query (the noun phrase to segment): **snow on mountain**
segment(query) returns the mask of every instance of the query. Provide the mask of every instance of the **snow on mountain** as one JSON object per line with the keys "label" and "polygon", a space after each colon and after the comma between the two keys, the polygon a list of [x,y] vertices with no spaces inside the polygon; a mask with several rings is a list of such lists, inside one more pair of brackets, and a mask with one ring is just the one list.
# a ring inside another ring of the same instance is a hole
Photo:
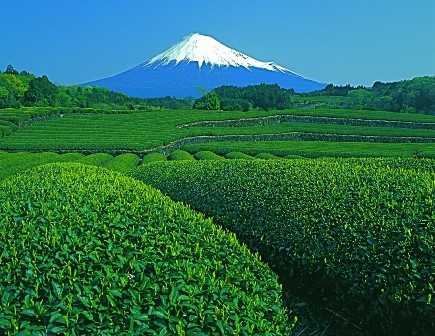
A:
{"label": "snow on mountain", "polygon": [[204,90],[208,91],[223,85],[231,85],[241,87],[260,84],[277,84],[284,89],[293,89],[297,92],[306,92],[323,89],[326,85],[303,77],[291,71],[272,62],[262,62],[226,46],[211,37],[198,34],[191,34],[179,43],[148,61],[122,73],[106,78],[82,84],[83,86],[87,85],[105,87],[110,90],[124,93],[131,96],[144,98],[169,96],[178,98],[191,97],[197,98],[203,94]]}
{"label": "snow on mountain", "polygon": [[183,61],[192,62],[197,62],[200,69],[204,63],[213,66],[232,66],[237,67],[241,66],[247,69],[254,67],[274,71],[289,72],[297,75],[297,74],[272,62],[262,62],[255,59],[235,50],[230,48],[211,37],[196,33],[188,36],[183,40],[166,51],[152,58],[145,66],[156,65],[167,65],[173,61],[177,64]]}

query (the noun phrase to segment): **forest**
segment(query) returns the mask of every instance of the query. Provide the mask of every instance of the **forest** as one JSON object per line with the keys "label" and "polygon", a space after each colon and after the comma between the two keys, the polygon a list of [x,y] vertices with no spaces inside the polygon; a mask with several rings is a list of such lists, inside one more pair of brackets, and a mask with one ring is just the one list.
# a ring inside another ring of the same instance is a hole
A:
{"label": "forest", "polygon": [[130,97],[124,94],[110,91],[105,88],[85,86],[66,86],[56,85],[49,80],[45,75],[38,77],[26,71],[17,72],[12,65],[8,65],[5,71],[0,73],[0,108],[18,108],[23,106],[36,107],[71,107],[105,109],[128,109],[132,110],[148,108],[156,108],[177,109],[191,107],[192,101],[188,99],[178,99],[170,97],[143,99]]}
{"label": "forest", "polygon": [[340,107],[390,111],[397,112],[414,113],[435,114],[435,76],[425,76],[423,77],[416,77],[410,80],[406,80],[388,83],[376,82],[369,88],[361,86],[353,87],[349,85],[343,86],[335,86],[331,83],[324,90],[301,94],[302,97],[330,96],[339,96],[353,98],[346,101],[345,105]]}
{"label": "forest", "polygon": [[206,94],[202,97],[194,102],[193,108],[200,109],[205,109],[212,110],[221,109],[225,111],[248,111],[254,109],[266,110],[275,109],[283,110],[292,107],[292,96],[295,94],[293,90],[288,90],[281,88],[276,84],[273,85],[261,84],[259,85],[254,85],[241,88],[234,86],[222,86]]}
{"label": "forest", "polygon": [[[288,90],[281,88],[277,85],[260,84],[241,88],[233,86],[222,86],[212,91],[195,101],[193,107],[199,109],[220,109],[228,111],[236,110],[247,111],[254,109],[268,110],[273,109],[281,110],[293,107],[303,107],[308,104],[312,107],[327,107],[391,111],[395,112],[435,114],[435,76],[426,76],[402,81],[389,83],[375,82],[372,87],[359,86],[355,87],[349,85],[343,86],[327,85],[323,90],[306,93],[295,93],[292,89]],[[337,103],[335,97],[347,98]],[[322,99],[328,97],[332,99]]]}

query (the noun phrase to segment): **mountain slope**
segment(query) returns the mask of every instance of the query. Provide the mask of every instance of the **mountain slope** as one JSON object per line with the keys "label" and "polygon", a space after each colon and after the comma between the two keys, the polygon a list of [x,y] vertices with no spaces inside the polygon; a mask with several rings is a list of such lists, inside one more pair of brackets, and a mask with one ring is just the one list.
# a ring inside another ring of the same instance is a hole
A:
{"label": "mountain slope", "polygon": [[198,97],[202,95],[205,89],[207,91],[223,85],[245,86],[263,83],[270,84],[277,84],[286,89],[292,88],[297,92],[305,92],[322,89],[326,85],[305,78],[291,71],[272,62],[261,62],[222,44],[211,37],[198,34],[192,34],[179,43],[148,61],[122,73],[111,77],[83,84],[84,85],[96,85],[137,97],[161,97],[166,96],[181,97]]}

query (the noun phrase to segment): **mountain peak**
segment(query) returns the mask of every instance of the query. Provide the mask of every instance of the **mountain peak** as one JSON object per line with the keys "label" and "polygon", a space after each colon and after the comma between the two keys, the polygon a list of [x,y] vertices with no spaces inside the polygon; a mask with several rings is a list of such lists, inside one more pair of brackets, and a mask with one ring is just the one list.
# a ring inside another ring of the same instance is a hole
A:
{"label": "mountain peak", "polygon": [[208,64],[212,67],[230,66],[237,67],[242,67],[249,69],[252,67],[295,74],[295,73],[272,62],[262,62],[250,57],[227,46],[221,43],[212,37],[195,33],[193,33],[184,38],[182,41],[160,54],[151,59],[145,66],[154,65],[166,65],[172,62],[176,64],[183,62],[197,62],[200,69],[203,64]]}
{"label": "mountain peak", "polygon": [[117,92],[121,92],[134,97],[148,98],[155,97],[176,97],[180,98],[191,97],[199,98],[203,93],[203,89],[212,90],[223,85],[242,87],[261,84],[277,84],[284,89],[292,89],[296,92],[308,92],[322,89],[327,85],[303,77],[272,62],[262,62],[233,49],[223,44],[211,37],[199,34],[191,34],[172,47],[148,61],[114,76],[82,84],[83,85],[97,85]]}

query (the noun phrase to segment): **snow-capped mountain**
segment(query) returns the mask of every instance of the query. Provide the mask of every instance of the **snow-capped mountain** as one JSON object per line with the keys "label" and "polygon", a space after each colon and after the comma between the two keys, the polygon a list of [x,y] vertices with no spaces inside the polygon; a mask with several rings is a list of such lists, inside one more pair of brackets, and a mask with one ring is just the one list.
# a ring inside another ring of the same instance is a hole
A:
{"label": "snow-capped mountain", "polygon": [[261,62],[226,46],[211,37],[198,34],[192,34],[176,45],[164,52],[151,59],[146,65],[158,64],[159,65],[167,65],[174,61],[176,65],[181,62],[197,62],[200,69],[204,63],[213,66],[224,66],[243,67],[247,69],[254,67],[274,71],[290,71],[271,62]]}
{"label": "snow-capped mountain", "polygon": [[281,87],[288,89],[292,88],[297,92],[308,92],[324,88],[326,84],[307,79],[291,71],[272,62],[262,62],[226,46],[211,37],[198,34],[191,34],[182,41],[148,61],[129,70],[111,77],[90,82],[82,85],[95,85],[136,97],[163,97],[168,96],[180,98],[189,97],[200,97],[203,93],[223,85],[232,85],[240,87],[264,83],[269,84],[277,84]]}

